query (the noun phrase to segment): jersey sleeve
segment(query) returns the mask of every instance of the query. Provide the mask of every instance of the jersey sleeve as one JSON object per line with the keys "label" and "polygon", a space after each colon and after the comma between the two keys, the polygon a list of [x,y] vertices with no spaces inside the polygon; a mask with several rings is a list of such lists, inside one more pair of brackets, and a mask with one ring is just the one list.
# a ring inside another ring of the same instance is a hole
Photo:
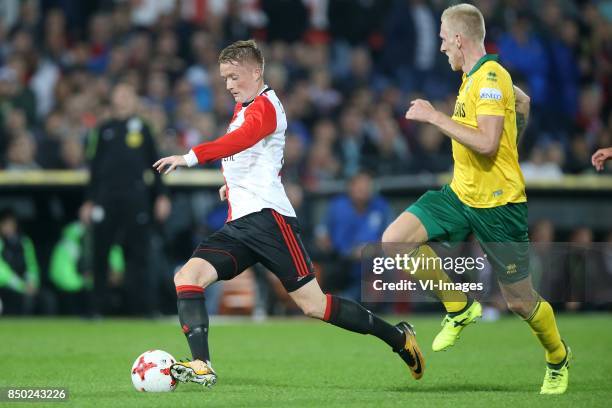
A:
{"label": "jersey sleeve", "polygon": [[483,115],[504,116],[505,112],[506,100],[510,97],[507,84],[508,80],[504,74],[496,65],[486,67],[484,76],[479,80],[474,89],[476,100],[476,115]]}
{"label": "jersey sleeve", "polygon": [[265,94],[257,97],[245,111],[243,124],[238,128],[213,141],[200,144],[196,146],[192,149],[199,163],[203,163],[218,160],[236,154],[249,148],[275,131],[277,126],[276,110]]}

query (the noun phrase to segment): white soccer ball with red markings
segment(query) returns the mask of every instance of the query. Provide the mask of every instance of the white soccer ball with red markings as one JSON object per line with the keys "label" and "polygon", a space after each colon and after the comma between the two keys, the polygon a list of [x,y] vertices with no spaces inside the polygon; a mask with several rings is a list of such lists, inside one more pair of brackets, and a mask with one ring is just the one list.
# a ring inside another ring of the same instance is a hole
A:
{"label": "white soccer ball with red markings", "polygon": [[176,362],[173,356],[166,352],[161,350],[149,350],[140,355],[133,364],[131,372],[132,382],[136,390],[144,392],[168,392],[173,391],[176,387],[176,381],[172,376],[170,372],[170,366]]}

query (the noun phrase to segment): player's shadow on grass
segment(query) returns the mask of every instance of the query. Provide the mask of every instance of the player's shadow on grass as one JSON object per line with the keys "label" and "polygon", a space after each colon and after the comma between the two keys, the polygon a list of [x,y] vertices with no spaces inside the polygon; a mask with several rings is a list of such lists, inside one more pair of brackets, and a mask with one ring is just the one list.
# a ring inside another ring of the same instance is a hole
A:
{"label": "player's shadow on grass", "polygon": [[449,383],[447,384],[427,384],[423,385],[419,384],[413,384],[402,387],[403,386],[388,387],[383,389],[386,391],[397,392],[424,393],[436,393],[443,392],[453,394],[459,394],[477,392],[502,392],[521,393],[533,391],[534,389],[532,384],[521,385],[513,384],[507,386],[499,384],[481,384]]}
{"label": "player's shadow on grass", "polygon": [[[308,383],[298,384],[294,382],[286,382],[281,380],[277,381],[269,379],[263,379],[255,377],[223,377],[223,385],[234,386],[247,386],[262,387],[284,389],[311,389],[315,384]],[[381,389],[374,386],[369,387],[365,384],[349,385],[345,383],[340,383],[330,380],[323,383],[319,382],[316,383],[316,387],[322,389],[355,390],[357,389],[362,391],[370,389],[374,391]]]}
{"label": "player's shadow on grass", "polygon": [[[259,386],[266,387],[279,388],[296,387],[296,383],[288,383],[280,381],[276,381],[268,379],[264,379],[255,377],[223,377],[223,385],[236,386]],[[304,388],[310,388],[310,385],[304,385],[303,389]]]}
{"label": "player's shadow on grass", "polygon": [[[505,386],[500,384],[460,384],[455,382],[432,384],[415,382],[408,378],[406,384],[392,387],[387,387],[371,386],[371,390],[376,391],[432,393],[446,392],[451,393],[486,392],[510,392],[517,393],[533,391],[533,384],[514,384]],[[274,381],[252,377],[232,377],[224,379],[224,384],[232,386],[245,386],[245,385],[261,387],[278,388],[284,389],[288,387],[296,388],[296,383],[287,383],[280,381]],[[353,390],[357,389],[361,391],[367,390],[369,387],[364,384],[347,385],[335,382],[331,380],[324,383],[319,383],[316,387],[343,390]],[[311,388],[311,384],[304,384],[303,388]]]}
{"label": "player's shadow on grass", "polygon": [[[462,383],[450,381],[446,382],[427,383],[427,379],[421,382],[415,381],[410,378],[406,378],[406,383],[387,387],[381,387],[377,385],[371,385],[360,383],[352,385],[331,380],[322,383],[318,383],[317,387],[322,389],[353,390],[357,389],[363,391],[370,389],[376,391],[422,393],[440,393],[440,392],[461,394],[475,392],[504,392],[517,393],[530,392],[534,391],[533,384],[517,384],[515,383],[506,385],[495,383]],[[302,387],[293,382],[286,382],[280,379],[276,381],[269,378],[259,378],[255,376],[231,376],[223,378],[223,385],[244,387],[245,386],[263,387],[272,389],[303,388],[308,389],[312,387],[312,384],[304,383]]]}

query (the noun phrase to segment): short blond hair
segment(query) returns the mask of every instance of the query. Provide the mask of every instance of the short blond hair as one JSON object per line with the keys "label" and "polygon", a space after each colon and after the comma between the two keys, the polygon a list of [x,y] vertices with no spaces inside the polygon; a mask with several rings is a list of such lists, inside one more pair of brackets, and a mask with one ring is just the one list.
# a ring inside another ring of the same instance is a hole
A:
{"label": "short blond hair", "polygon": [[263,70],[264,66],[264,59],[263,54],[255,41],[251,39],[252,40],[241,41],[237,41],[224,48],[221,52],[218,59],[219,63],[254,63]]}
{"label": "short blond hair", "polygon": [[470,4],[463,3],[446,8],[442,14],[441,19],[443,21],[447,21],[449,28],[455,32],[460,33],[477,42],[483,42],[485,37],[486,32],[484,18],[482,14],[478,8]]}

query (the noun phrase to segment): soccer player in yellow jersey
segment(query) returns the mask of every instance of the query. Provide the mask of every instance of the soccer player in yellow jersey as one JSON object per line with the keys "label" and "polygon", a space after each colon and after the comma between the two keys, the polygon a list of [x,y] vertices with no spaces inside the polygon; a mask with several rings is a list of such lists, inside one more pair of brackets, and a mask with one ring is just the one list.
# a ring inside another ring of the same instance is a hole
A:
{"label": "soccer player in yellow jersey", "polygon": [[[568,368],[571,351],[560,338],[552,307],[533,290],[528,268],[528,249],[527,202],[524,180],[519,166],[517,147],[518,137],[525,126],[529,108],[529,98],[519,89],[514,87],[509,73],[498,63],[495,55],[486,54],[484,45],[485,31],[484,17],[477,8],[468,4],[461,4],[445,9],[441,18],[441,52],[447,55],[452,71],[463,71],[463,79],[452,118],[438,111],[427,100],[415,99],[406,114],[406,119],[432,124],[452,140],[454,170],[452,182],[438,191],[429,191],[397,218],[383,234],[383,243],[408,243],[414,247],[413,256],[438,257],[426,241],[463,241],[471,232],[475,235],[493,267],[509,309],[525,320],[545,350],[547,369],[541,390],[541,394],[560,394],[566,391],[568,384]],[[464,327],[482,315],[481,305],[461,292],[449,290],[439,290],[435,292],[447,310],[440,333],[435,337],[432,347],[434,351],[444,350],[453,345]],[[433,279],[451,282],[443,270],[416,271],[416,279]]]}

